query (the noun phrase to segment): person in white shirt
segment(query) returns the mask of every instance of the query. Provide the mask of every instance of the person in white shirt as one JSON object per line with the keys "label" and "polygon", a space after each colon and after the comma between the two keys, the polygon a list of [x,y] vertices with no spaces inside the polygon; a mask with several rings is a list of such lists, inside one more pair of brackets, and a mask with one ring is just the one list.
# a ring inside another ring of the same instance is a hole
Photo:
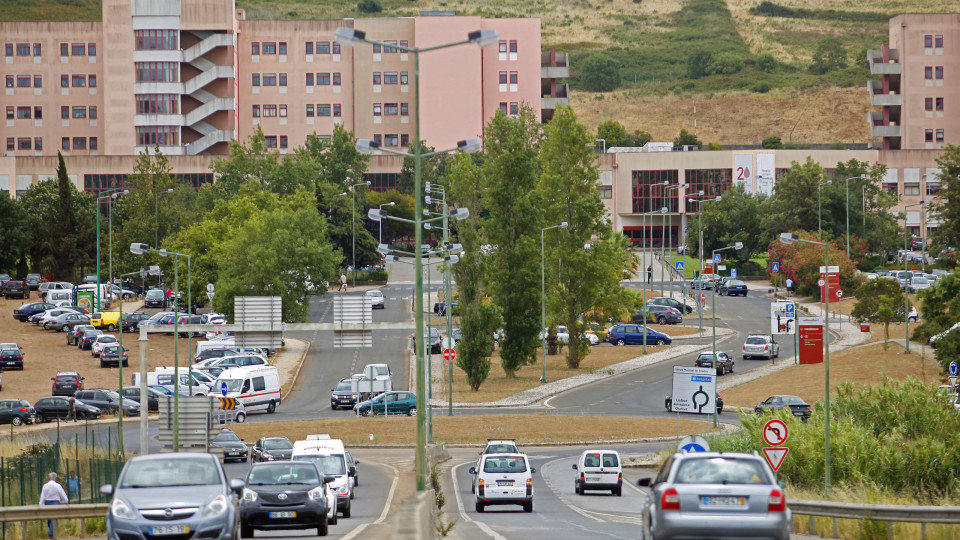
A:
{"label": "person in white shirt", "polygon": [[[58,476],[56,472],[50,472],[48,476],[49,480],[41,489],[39,504],[44,505],[54,505],[67,504],[69,500],[62,486],[57,481]],[[48,538],[52,539],[54,535],[55,520],[48,520]]]}
{"label": "person in white shirt", "polygon": [[341,274],[340,279],[341,285],[339,291],[344,292],[347,290],[347,279],[345,275],[346,274]]}

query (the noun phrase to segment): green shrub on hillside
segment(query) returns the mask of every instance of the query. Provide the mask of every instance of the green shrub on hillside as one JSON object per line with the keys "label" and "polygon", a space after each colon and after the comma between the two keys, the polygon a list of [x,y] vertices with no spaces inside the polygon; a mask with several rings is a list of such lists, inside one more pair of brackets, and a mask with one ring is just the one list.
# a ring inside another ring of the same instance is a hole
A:
{"label": "green shrub on hillside", "polygon": [[756,65],[759,70],[766,73],[772,73],[776,71],[778,66],[778,63],[771,53],[765,53],[758,56],[756,60]]}
{"label": "green shrub on hillside", "polygon": [[783,149],[783,144],[780,136],[770,136],[763,139],[761,144],[762,148],[767,149]]}
{"label": "green shrub on hillside", "polygon": [[742,59],[737,55],[733,53],[722,53],[712,57],[709,67],[710,73],[715,74],[733,74],[738,72],[743,69],[744,63]]}
{"label": "green shrub on hillside", "polygon": [[595,53],[583,60],[582,72],[590,75],[583,81],[583,87],[587,90],[592,91],[605,92],[614,90],[620,85],[621,79],[618,63],[612,58],[606,54],[602,53]]}
{"label": "green shrub on hillside", "polygon": [[358,10],[364,13],[380,13],[383,9],[380,0],[360,0],[357,6]]}
{"label": "green shrub on hillside", "polygon": [[812,63],[810,67],[811,71],[817,74],[824,74],[830,71],[846,67],[846,59],[847,53],[840,40],[834,37],[828,37],[821,40],[818,44],[813,56]]}
{"label": "green shrub on hillside", "polygon": [[760,82],[751,87],[751,91],[758,93],[766,93],[770,91],[771,87],[769,83],[765,82]]}
{"label": "green shrub on hillside", "polygon": [[703,49],[692,52],[687,58],[687,76],[691,78],[696,79],[709,75],[712,71],[713,55],[710,51]]}

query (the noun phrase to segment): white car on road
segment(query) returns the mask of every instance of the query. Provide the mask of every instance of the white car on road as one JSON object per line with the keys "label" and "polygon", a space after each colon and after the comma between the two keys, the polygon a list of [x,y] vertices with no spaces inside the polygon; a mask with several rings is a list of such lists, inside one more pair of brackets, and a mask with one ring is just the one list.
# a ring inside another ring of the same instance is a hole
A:
{"label": "white car on road", "polygon": [[365,292],[365,296],[371,300],[371,309],[384,309],[384,296],[381,290],[370,290]]}
{"label": "white car on road", "polygon": [[115,336],[111,334],[101,334],[103,335],[98,335],[91,345],[91,355],[95,357],[99,357],[105,345],[118,345],[119,342]]}
{"label": "white car on road", "polygon": [[526,454],[504,453],[502,454],[488,454],[481,456],[479,466],[469,468],[470,474],[475,475],[476,493],[475,506],[476,512],[483,512],[486,506],[495,505],[521,505],[525,512],[533,512],[533,491],[532,474],[536,472],[536,468],[530,467]]}

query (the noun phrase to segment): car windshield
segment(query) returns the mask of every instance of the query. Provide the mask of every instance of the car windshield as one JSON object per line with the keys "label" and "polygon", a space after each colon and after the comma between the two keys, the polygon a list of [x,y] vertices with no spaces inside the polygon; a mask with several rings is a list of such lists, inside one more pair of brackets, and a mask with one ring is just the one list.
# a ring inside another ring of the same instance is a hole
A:
{"label": "car windshield", "polygon": [[487,473],[521,473],[526,471],[526,463],[524,458],[519,456],[510,456],[506,457],[489,457],[484,462],[483,471]]}
{"label": "car windshield", "polygon": [[770,483],[761,461],[721,457],[714,458],[686,459],[682,461],[675,476],[674,483],[681,484],[751,484]]}
{"label": "car windshield", "polygon": [[303,484],[316,485],[321,482],[316,467],[308,463],[289,463],[291,464],[259,466],[252,468],[246,481],[246,485],[276,485]]}
{"label": "car windshield", "polygon": [[351,391],[352,389],[351,384],[348,382],[340,382],[336,387],[335,391]]}
{"label": "car windshield", "polygon": [[240,438],[234,432],[230,431],[222,431],[214,439],[215,442],[240,442]]}
{"label": "car windshield", "polygon": [[263,444],[263,448],[267,450],[273,450],[292,449],[292,445],[290,441],[286,439],[266,439]]}
{"label": "car windshield", "polygon": [[925,285],[929,284],[929,280],[925,278],[914,277],[912,281],[914,285],[922,284]]}
{"label": "car windshield", "polygon": [[804,400],[797,396],[782,396],[781,399],[783,403],[788,404],[794,404],[798,405],[805,404]]}
{"label": "car windshield", "polygon": [[507,444],[492,444],[486,447],[485,454],[504,453],[518,453],[518,449],[515,445]]}
{"label": "car windshield", "polygon": [[382,297],[383,295],[384,294],[380,291],[367,291],[366,294],[367,296],[376,297]]}
{"label": "car windshield", "polygon": [[238,392],[241,390],[244,380],[242,379],[217,379],[217,386],[220,387],[225,383],[227,392]]}
{"label": "car windshield", "polygon": [[220,484],[222,480],[217,467],[211,459],[205,458],[166,458],[162,460],[154,459],[128,462],[119,485],[120,488],[139,488],[208,485]]}
{"label": "car windshield", "polygon": [[336,475],[341,475],[346,474],[344,455],[338,454],[325,455],[317,454],[310,454],[297,456],[292,459],[295,461],[312,461],[317,467],[317,468],[325,474]]}
{"label": "car windshield", "polygon": [[754,345],[761,344],[761,345],[766,343],[766,339],[761,337],[748,337],[745,343]]}
{"label": "car windshield", "polygon": [[160,290],[155,289],[151,290],[150,290],[146,293],[146,297],[151,298],[160,298],[164,297],[164,292]]}

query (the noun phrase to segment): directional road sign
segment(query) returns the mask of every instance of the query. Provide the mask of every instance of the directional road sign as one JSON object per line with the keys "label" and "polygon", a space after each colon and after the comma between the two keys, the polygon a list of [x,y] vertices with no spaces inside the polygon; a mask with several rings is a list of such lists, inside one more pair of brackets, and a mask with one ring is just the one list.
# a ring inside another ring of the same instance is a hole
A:
{"label": "directional road sign", "polygon": [[771,334],[778,335],[791,335],[796,333],[796,314],[795,303],[791,302],[776,302],[771,304]]}
{"label": "directional road sign", "polygon": [[786,425],[782,420],[776,419],[772,419],[763,426],[762,432],[762,436],[765,442],[771,446],[780,446],[784,444],[788,437],[788,429]]}
{"label": "directional road sign", "polygon": [[778,262],[773,262],[772,265],[772,272],[775,273],[779,273],[780,267],[780,263]]}
{"label": "directional road sign", "polygon": [[451,361],[455,359],[456,357],[456,353],[454,349],[449,348],[443,351],[443,356],[445,360]]}
{"label": "directional road sign", "polygon": [[713,262],[716,263],[720,263],[721,261],[721,255],[719,254],[714,254],[713,257]]}
{"label": "directional road sign", "polygon": [[681,451],[694,452],[707,452],[711,450],[708,442],[703,437],[695,435],[693,435],[682,438],[677,448]]}
{"label": "directional road sign", "polygon": [[220,386],[221,394],[224,396],[226,396],[227,392],[227,385],[225,381],[222,381]]}
{"label": "directional road sign", "polygon": [[958,366],[956,362],[957,361],[952,361],[949,365],[949,371],[950,375],[954,376],[958,375]]}
{"label": "directional road sign", "polygon": [[684,412],[714,414],[716,407],[715,399],[716,393],[716,371],[711,368],[704,368],[680,366],[674,366],[674,371],[672,389],[672,412]]}
{"label": "directional road sign", "polygon": [[684,261],[676,261],[675,264],[675,268],[678,272],[682,272],[684,271],[685,265]]}
{"label": "directional road sign", "polygon": [[219,399],[221,404],[220,409],[227,410],[234,410],[236,407],[236,402],[237,402],[236,398],[231,398],[221,397]]}
{"label": "directional road sign", "polygon": [[773,448],[762,448],[763,452],[771,467],[776,472],[783,463],[786,456],[790,449],[786,447],[775,447]]}
{"label": "directional road sign", "polygon": [[955,388],[957,386],[959,377],[957,376],[952,375],[948,377],[948,381],[951,387],[951,388]]}

